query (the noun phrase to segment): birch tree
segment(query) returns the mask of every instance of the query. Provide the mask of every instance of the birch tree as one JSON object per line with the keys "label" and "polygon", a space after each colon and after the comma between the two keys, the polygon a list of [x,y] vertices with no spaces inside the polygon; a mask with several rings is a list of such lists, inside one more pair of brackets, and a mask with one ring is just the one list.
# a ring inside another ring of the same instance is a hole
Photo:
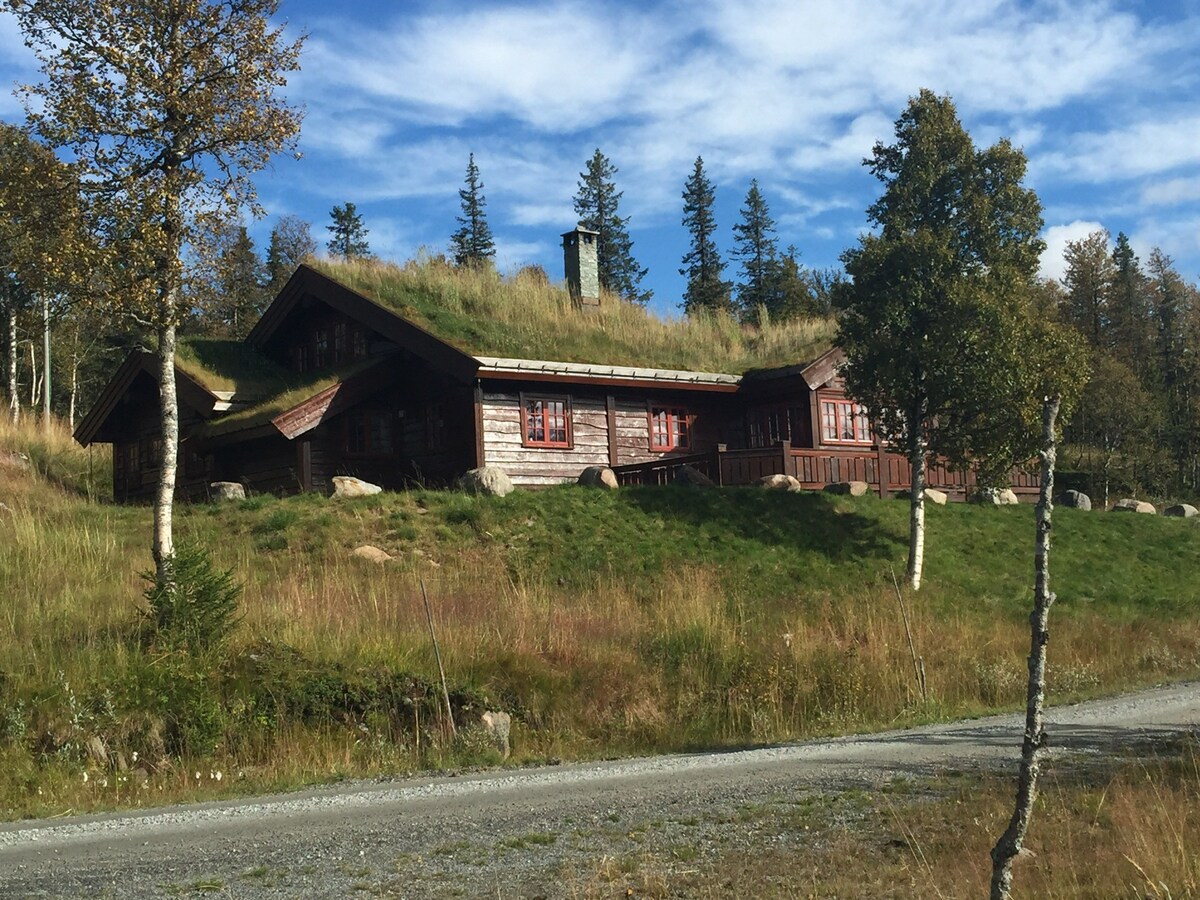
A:
{"label": "birch tree", "polygon": [[1014,425],[1028,417],[1009,415],[1006,405],[1026,392],[1026,364],[1035,350],[1021,343],[1036,336],[1028,326],[1031,290],[1042,249],[1040,201],[1023,183],[1026,157],[1005,139],[987,149],[976,150],[950,99],[922,89],[896,122],[894,144],[877,143],[865,163],[885,188],[867,213],[876,228],[842,256],[850,281],[839,288],[840,323],[838,340],[847,357],[844,373],[850,393],[871,411],[878,435],[911,463],[908,583],[915,591],[921,585],[925,536],[926,460],[936,453],[962,465],[974,457],[1016,452]]}
{"label": "birch tree", "polygon": [[50,394],[50,368],[49,337],[51,297],[68,291],[79,282],[88,264],[78,193],[79,186],[71,168],[57,160],[51,149],[35,141],[25,130],[0,121],[0,312],[4,317],[10,419],[16,424],[20,414],[18,387],[18,318],[22,311],[40,304],[43,335],[43,393],[48,421]]}
{"label": "birch tree", "polygon": [[292,41],[269,19],[277,12],[278,0],[3,0],[17,18],[27,45],[39,56],[43,82],[23,88],[28,116],[36,132],[52,146],[65,148],[78,162],[88,198],[123,238],[117,250],[121,261],[109,270],[119,275],[124,311],[154,333],[157,343],[162,453],[155,499],[152,551],[159,583],[173,584],[174,545],[172,519],[178,445],[178,410],[174,366],[177,327],[181,318],[182,254],[199,222],[247,208],[258,211],[250,174],[264,166],[272,155],[294,145],[301,115],[277,95],[289,73],[297,70],[302,39]]}

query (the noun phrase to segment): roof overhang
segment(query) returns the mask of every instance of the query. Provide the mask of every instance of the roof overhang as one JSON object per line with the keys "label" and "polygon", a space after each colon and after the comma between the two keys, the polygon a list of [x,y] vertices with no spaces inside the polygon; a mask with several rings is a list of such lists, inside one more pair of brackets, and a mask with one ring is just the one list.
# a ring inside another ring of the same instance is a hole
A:
{"label": "roof overhang", "polygon": [[516,380],[627,387],[644,387],[729,393],[736,392],[741,382],[740,376],[721,373],[710,373],[689,371],[508,358],[476,357],[477,366],[476,379]]}

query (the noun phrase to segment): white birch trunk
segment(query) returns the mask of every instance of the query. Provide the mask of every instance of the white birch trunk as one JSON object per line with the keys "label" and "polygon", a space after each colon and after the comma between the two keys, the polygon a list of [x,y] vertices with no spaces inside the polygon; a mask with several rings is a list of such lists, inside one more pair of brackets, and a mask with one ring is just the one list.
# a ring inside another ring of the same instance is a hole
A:
{"label": "white birch trunk", "polygon": [[909,586],[914,591],[919,590],[921,584],[925,535],[926,442],[922,436],[916,436],[914,440],[912,454],[910,458],[911,472],[909,558],[906,574]]}
{"label": "white birch trunk", "polygon": [[156,567],[156,577],[163,583],[173,579],[172,564],[175,551],[173,540],[173,505],[176,477],[179,428],[178,405],[175,376],[176,326],[172,323],[158,328],[158,353],[160,396],[161,440],[161,455],[154,509],[154,522],[152,551]]}
{"label": "white birch trunk", "polygon": [[38,374],[34,343],[31,339],[28,343],[30,374],[30,404],[31,410],[36,415],[36,409],[38,405],[40,397],[39,389],[40,385],[40,378]]}
{"label": "white birch trunk", "polygon": [[20,410],[18,375],[18,346],[16,313],[14,309],[10,309],[8,314],[7,331],[8,359],[8,390],[11,422],[15,425],[19,422]]}
{"label": "white birch trunk", "polygon": [[1027,709],[1017,793],[1014,812],[1006,829],[990,853],[993,863],[990,897],[994,900],[1007,900],[1010,896],[1012,880],[1012,861],[1021,851],[1036,797],[1041,755],[1046,743],[1044,727],[1045,675],[1048,613],[1056,597],[1050,590],[1049,561],[1053,487],[1056,452],[1055,428],[1061,397],[1055,396],[1045,400],[1043,410],[1043,448],[1041,452],[1041,485],[1036,515],[1034,607],[1030,617],[1031,641],[1028,663]]}
{"label": "white birch trunk", "polygon": [[43,421],[48,428],[51,422],[52,402],[50,309],[48,297],[44,297],[42,303],[43,333],[43,390]]}
{"label": "white birch trunk", "polygon": [[74,354],[72,358],[70,381],[68,412],[68,426],[70,431],[74,434],[75,426],[75,415],[78,392],[78,376],[80,361],[78,354]]}

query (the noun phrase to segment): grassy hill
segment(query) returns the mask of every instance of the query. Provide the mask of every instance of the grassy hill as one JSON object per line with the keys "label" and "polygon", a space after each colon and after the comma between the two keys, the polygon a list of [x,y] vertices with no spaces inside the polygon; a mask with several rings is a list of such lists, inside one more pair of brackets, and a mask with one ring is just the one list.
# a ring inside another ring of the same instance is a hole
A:
{"label": "grassy hill", "polygon": [[[203,546],[242,583],[241,620],[226,647],[202,656],[162,647],[139,624],[150,530],[149,508],[117,507],[97,499],[108,460],[74,447],[62,433],[44,438],[2,427],[0,439],[0,594],[6,598],[0,630],[0,808],[8,817],[200,797],[342,777],[498,759],[476,735],[448,736],[420,587],[428,591],[458,723],[473,721],[485,705],[514,713],[514,762],[749,744],[1015,707],[1023,696],[1033,525],[1032,508],[931,507],[925,589],[908,600],[916,645],[928,674],[930,701],[920,701],[889,570],[904,566],[907,505],[900,501],[741,490],[628,489],[611,493],[567,487],[494,499],[422,490],[343,503],[312,495],[283,499],[259,496],[234,505],[181,507],[177,519],[180,538]],[[1056,511],[1050,665],[1051,699],[1060,700],[1200,674],[1200,532],[1195,521],[1060,510]],[[395,558],[379,565],[351,554],[362,543],[381,547]]]}

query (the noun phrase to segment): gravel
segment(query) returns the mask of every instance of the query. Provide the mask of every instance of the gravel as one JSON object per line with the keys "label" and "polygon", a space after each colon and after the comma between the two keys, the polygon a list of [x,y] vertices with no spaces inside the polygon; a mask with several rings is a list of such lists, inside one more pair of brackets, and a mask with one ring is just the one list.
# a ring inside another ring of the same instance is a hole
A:
{"label": "gravel", "polygon": [[[720,753],[702,753],[379,783],[354,783],[284,795],[165,808],[146,812],[12,823],[0,827],[0,897],[154,897],[207,892],[234,897],[340,897],[355,893],[408,897],[489,896],[572,896],[571,876],[590,872],[624,853],[685,846],[680,865],[718,841],[725,847],[758,840],[753,816],[738,816],[741,811],[800,797],[836,797],[847,787],[871,790],[898,776],[929,776],[945,770],[1015,770],[1023,721],[1012,715],[909,730]],[[1051,710],[1047,720],[1052,753],[1104,753],[1137,741],[1194,729],[1200,721],[1200,683],[1189,683]]]}

